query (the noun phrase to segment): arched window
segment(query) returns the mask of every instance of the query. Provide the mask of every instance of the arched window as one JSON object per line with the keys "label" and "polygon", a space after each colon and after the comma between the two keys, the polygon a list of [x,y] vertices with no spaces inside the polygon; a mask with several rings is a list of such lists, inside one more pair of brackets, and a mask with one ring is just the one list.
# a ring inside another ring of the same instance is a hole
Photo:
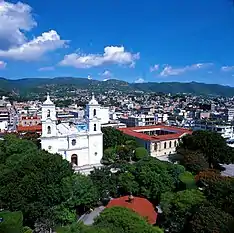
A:
{"label": "arched window", "polygon": [[165,141],[164,145],[164,149],[168,148],[167,147],[167,143]]}
{"label": "arched window", "polygon": [[47,117],[50,117],[50,110],[47,110]]}
{"label": "arched window", "polygon": [[171,140],[169,143],[169,148],[171,148],[172,144]]}
{"label": "arched window", "polygon": [[157,143],[155,143],[154,146],[154,151],[157,151]]}
{"label": "arched window", "polygon": [[94,131],[97,131],[97,128],[95,123],[94,126]]}
{"label": "arched window", "polygon": [[49,125],[47,128],[47,134],[51,134],[51,127]]}
{"label": "arched window", "polygon": [[76,144],[76,140],[74,139],[72,139],[72,142],[71,142],[74,147]]}
{"label": "arched window", "polygon": [[174,147],[178,146],[177,145],[177,142],[175,140],[174,142]]}
{"label": "arched window", "polygon": [[78,156],[75,154],[74,153],[71,157],[71,163],[74,165],[78,165]]}
{"label": "arched window", "polygon": [[96,109],[94,109],[93,112],[93,116],[96,116]]}

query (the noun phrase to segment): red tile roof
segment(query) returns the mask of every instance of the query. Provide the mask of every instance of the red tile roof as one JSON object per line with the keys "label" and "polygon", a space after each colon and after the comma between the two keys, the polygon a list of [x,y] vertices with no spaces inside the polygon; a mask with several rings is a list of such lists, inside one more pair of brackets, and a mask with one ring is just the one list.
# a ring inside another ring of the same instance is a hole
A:
{"label": "red tile roof", "polygon": [[108,208],[116,206],[119,206],[131,209],[140,215],[140,216],[145,217],[150,224],[155,224],[157,219],[157,213],[154,208],[154,207],[151,202],[144,198],[134,197],[134,199],[130,202],[128,196],[125,196],[111,200],[108,204],[107,207]]}
{"label": "red tile roof", "polygon": [[21,125],[17,126],[17,131],[20,132],[40,132],[42,131],[42,127],[41,125],[27,126],[19,126]]}
{"label": "red tile roof", "polygon": [[[149,126],[130,127],[126,128],[119,128],[118,130],[122,131],[123,133],[128,135],[134,137],[147,141],[161,141],[177,139],[181,137],[186,134],[191,134],[192,132],[193,131],[184,128],[174,127],[175,126],[157,125],[151,125]],[[168,134],[162,135],[156,135],[158,136],[152,135],[148,135],[144,133],[143,132],[143,131],[152,130],[154,129],[157,130],[161,130],[169,132]]]}

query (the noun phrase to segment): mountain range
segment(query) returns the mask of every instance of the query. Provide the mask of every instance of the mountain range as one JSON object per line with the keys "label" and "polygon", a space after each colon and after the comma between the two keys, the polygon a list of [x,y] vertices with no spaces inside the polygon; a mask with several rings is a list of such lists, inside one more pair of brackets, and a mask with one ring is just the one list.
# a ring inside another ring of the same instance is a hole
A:
{"label": "mountain range", "polygon": [[180,93],[188,93],[196,95],[205,95],[228,96],[234,96],[234,87],[220,85],[218,84],[209,84],[193,82],[184,83],[176,82],[163,82],[159,83],[155,82],[139,83],[129,83],[124,81],[112,79],[106,81],[90,80],[85,78],[63,77],[58,77],[54,78],[31,78],[12,80],[4,78],[0,78],[0,95],[6,93],[15,93],[21,95],[28,93],[42,93],[48,91],[55,90],[60,88],[75,87],[73,88],[86,89],[92,91],[101,91],[114,90],[126,92],[133,92],[140,91],[150,93],[148,92],[177,94]]}

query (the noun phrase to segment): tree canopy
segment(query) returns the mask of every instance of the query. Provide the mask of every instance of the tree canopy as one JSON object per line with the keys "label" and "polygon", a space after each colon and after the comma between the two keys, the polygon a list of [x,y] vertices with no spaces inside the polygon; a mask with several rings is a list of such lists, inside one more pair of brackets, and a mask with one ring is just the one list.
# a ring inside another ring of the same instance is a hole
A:
{"label": "tree canopy", "polygon": [[163,213],[162,217],[161,222],[162,227],[169,230],[169,232],[177,233],[182,231],[185,225],[189,218],[193,213],[195,208],[202,204],[202,203],[206,201],[206,199],[202,192],[199,191],[195,189],[190,189],[192,190],[187,190],[176,192],[178,193],[167,192],[162,194],[160,205],[162,209]]}
{"label": "tree canopy", "polygon": [[45,151],[38,149],[34,143],[28,140],[20,139],[13,135],[7,135],[0,143],[0,206],[5,209],[10,211],[21,210],[23,214],[25,225],[32,227],[37,223],[40,222],[53,225],[58,222],[63,224],[72,222],[76,217],[77,213],[81,213],[93,205],[97,203],[98,198],[96,188],[90,177],[78,174],[74,174],[70,163],[57,154],[51,154]]}
{"label": "tree canopy", "polygon": [[191,220],[188,224],[186,232],[191,233],[198,233],[196,232],[203,233],[212,233],[216,232],[223,233],[233,233],[234,231],[234,220],[232,216],[227,213],[226,213],[220,209],[214,207],[214,206],[209,205],[207,206],[201,206],[193,216]]}
{"label": "tree canopy", "polygon": [[182,164],[184,163],[187,167],[191,166],[193,162],[195,163],[199,162],[199,167],[192,166],[190,170],[196,172],[202,168],[206,168],[206,161],[210,168],[218,168],[220,163],[223,164],[225,163],[228,164],[234,161],[234,155],[233,148],[227,146],[225,139],[219,134],[214,132],[206,131],[194,131],[191,135],[187,135],[183,137],[181,142],[177,150],[184,158]]}

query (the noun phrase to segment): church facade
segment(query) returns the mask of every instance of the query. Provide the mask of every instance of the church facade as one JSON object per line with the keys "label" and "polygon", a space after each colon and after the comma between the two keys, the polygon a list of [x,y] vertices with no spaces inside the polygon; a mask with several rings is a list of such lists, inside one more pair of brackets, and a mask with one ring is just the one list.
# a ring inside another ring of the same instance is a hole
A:
{"label": "church facade", "polygon": [[58,123],[56,115],[56,108],[54,104],[50,99],[48,94],[46,100],[42,106],[42,116],[41,120],[42,124],[41,148],[51,153],[56,153],[61,154],[63,158],[71,162],[75,171],[87,174],[95,167],[100,167],[101,165],[100,161],[101,161],[103,154],[103,135],[101,129],[101,125],[100,106],[93,95],[91,100],[86,106],[86,114],[85,121],[79,124],[65,123]]}

